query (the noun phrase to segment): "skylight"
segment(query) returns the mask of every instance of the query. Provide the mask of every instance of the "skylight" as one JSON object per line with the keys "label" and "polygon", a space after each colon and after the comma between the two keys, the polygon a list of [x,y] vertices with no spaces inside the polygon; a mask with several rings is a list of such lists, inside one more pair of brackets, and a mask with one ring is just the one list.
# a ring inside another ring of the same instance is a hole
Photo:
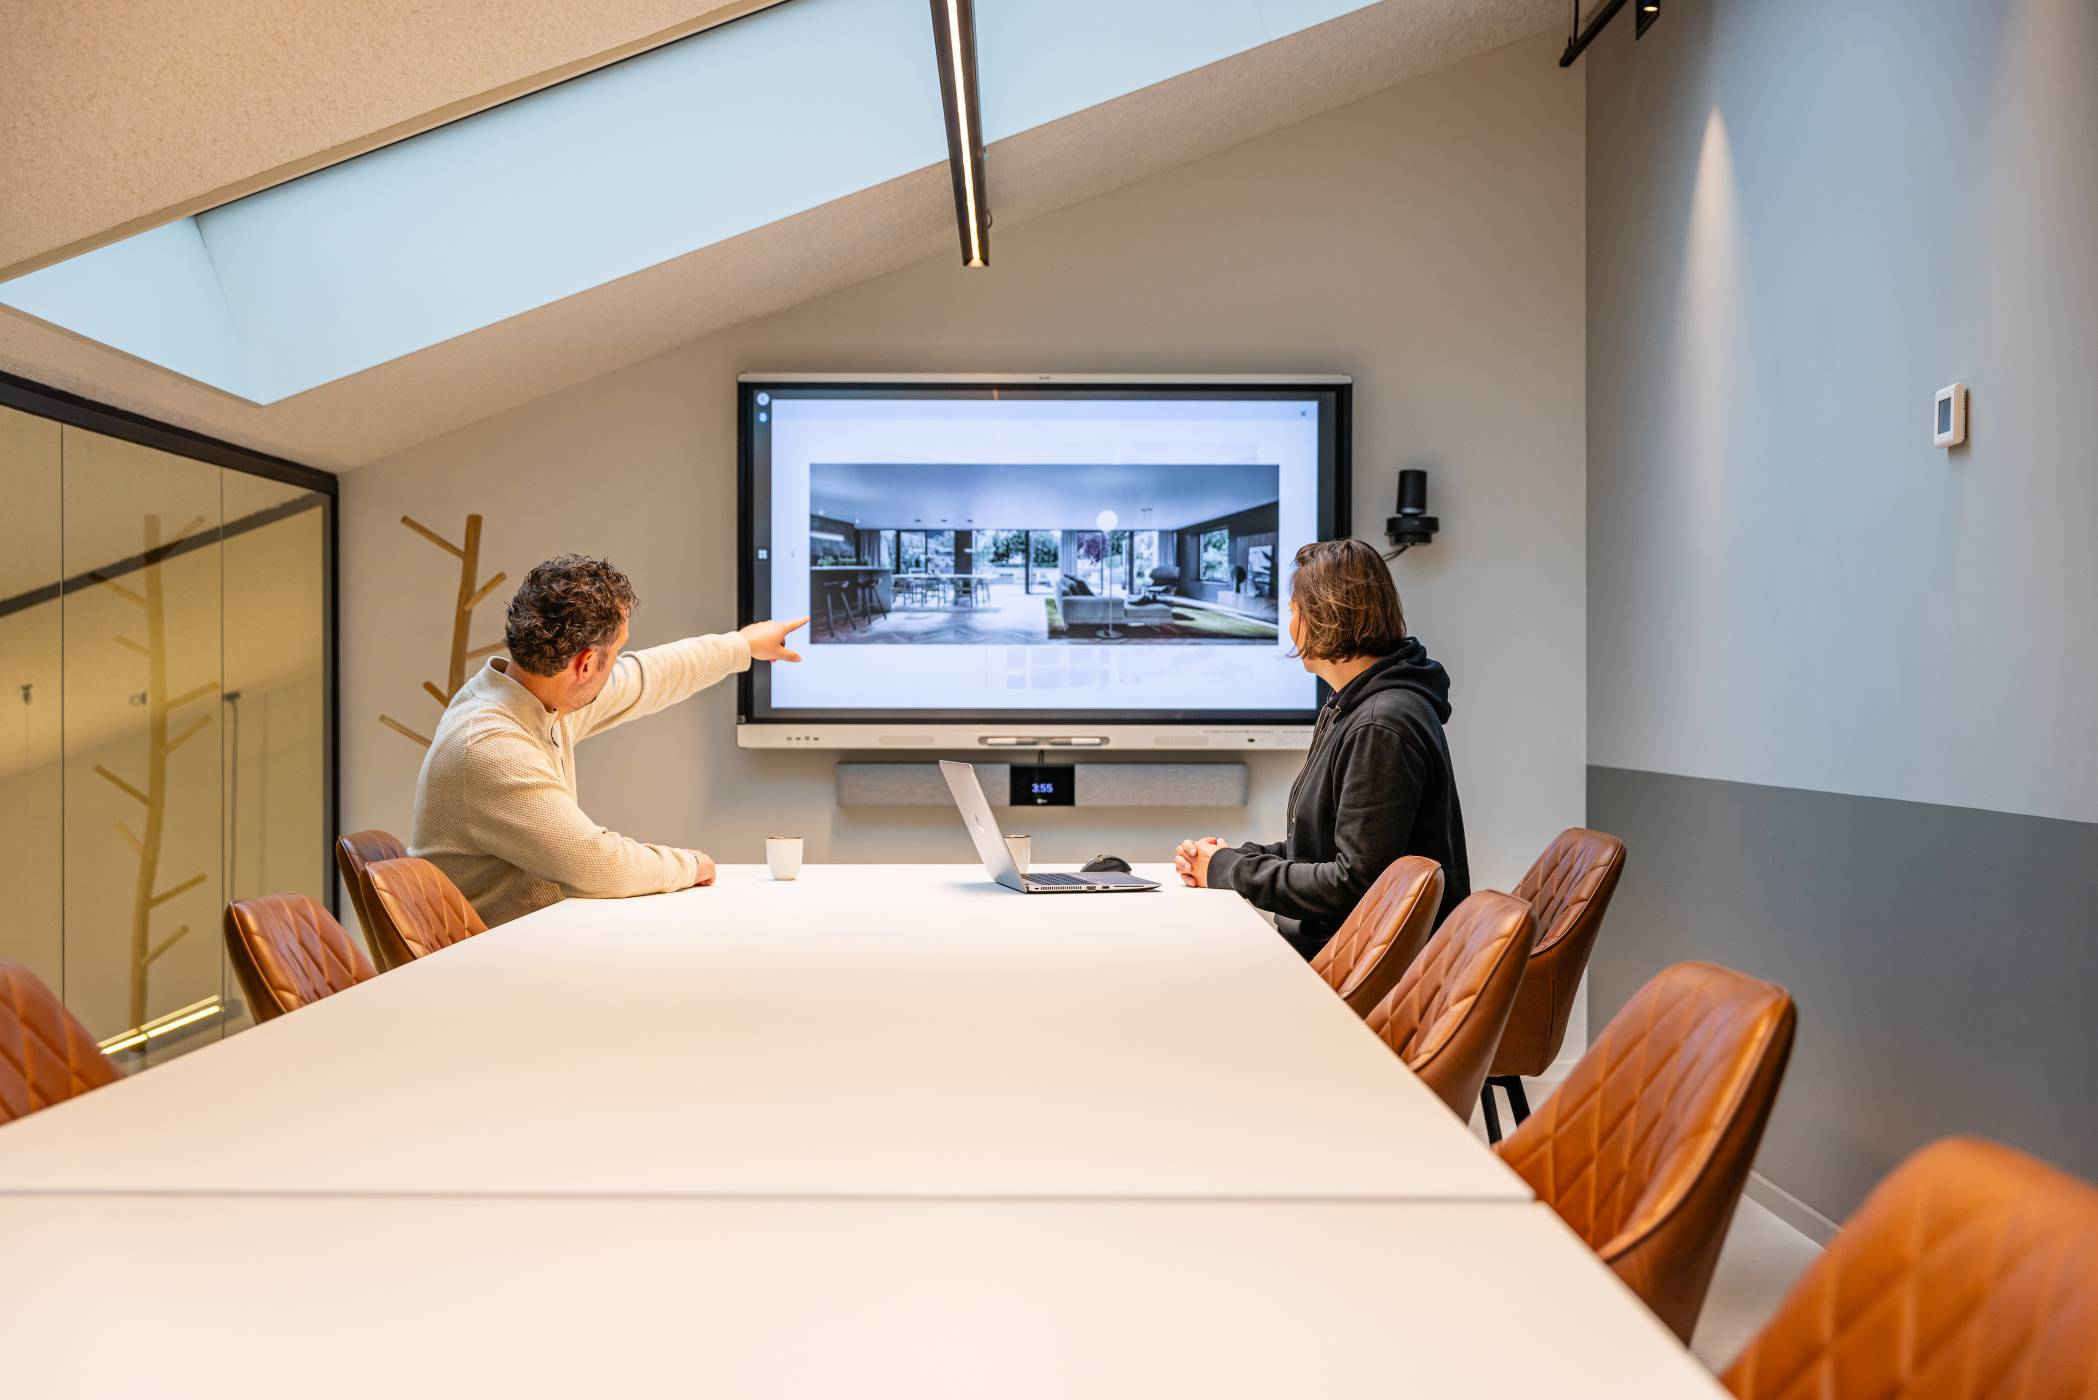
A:
{"label": "skylight", "polygon": [[[0,303],[259,404],[276,401],[946,160],[937,75],[925,0],[791,0],[744,18],[278,186],[0,284]],[[1365,6],[1357,0],[979,0],[977,21],[984,135],[994,142]]]}

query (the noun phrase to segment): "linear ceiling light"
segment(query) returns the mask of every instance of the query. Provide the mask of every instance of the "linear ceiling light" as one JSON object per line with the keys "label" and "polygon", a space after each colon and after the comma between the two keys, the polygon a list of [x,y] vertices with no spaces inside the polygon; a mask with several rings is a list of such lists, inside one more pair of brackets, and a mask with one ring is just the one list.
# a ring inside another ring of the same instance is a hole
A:
{"label": "linear ceiling light", "polygon": [[930,0],[954,195],[964,264],[968,267],[987,267],[990,218],[985,200],[982,129],[979,116],[978,79],[973,18],[973,0]]}

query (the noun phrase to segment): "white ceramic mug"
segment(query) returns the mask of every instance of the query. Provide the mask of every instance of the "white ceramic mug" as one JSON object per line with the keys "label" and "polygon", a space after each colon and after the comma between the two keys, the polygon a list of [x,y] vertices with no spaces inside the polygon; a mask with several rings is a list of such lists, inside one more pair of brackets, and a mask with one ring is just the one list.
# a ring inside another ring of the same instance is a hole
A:
{"label": "white ceramic mug", "polygon": [[801,869],[803,858],[803,838],[796,836],[775,836],[766,838],[766,856],[769,870],[774,880],[789,881],[796,879]]}
{"label": "white ceramic mug", "polygon": [[1031,836],[1026,834],[1010,835],[1003,837],[1009,852],[1019,874],[1025,876],[1029,873],[1031,858]]}

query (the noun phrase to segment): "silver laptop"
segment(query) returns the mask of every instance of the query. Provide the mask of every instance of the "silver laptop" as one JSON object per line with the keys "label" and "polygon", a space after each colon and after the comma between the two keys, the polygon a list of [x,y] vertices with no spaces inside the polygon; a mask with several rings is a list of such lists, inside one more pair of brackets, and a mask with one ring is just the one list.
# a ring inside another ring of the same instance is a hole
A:
{"label": "silver laptop", "polygon": [[1135,875],[1118,873],[1084,874],[1043,873],[1024,876],[1018,871],[971,764],[942,760],[941,770],[988,874],[999,884],[1024,893],[1111,892],[1158,889],[1158,883]]}

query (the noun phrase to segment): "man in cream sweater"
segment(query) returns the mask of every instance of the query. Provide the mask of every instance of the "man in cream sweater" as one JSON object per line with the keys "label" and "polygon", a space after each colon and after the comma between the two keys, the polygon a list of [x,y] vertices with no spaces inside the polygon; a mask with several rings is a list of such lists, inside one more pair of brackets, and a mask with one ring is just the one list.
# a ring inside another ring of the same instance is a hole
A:
{"label": "man in cream sweater", "polygon": [[634,841],[597,824],[578,806],[573,750],[581,740],[667,707],[758,661],[800,661],[785,638],[808,620],[757,623],[731,634],[695,637],[621,655],[636,597],[627,578],[605,561],[569,554],[543,562],[527,575],[508,607],[505,638],[508,658],[493,658],[454,695],[438,726],[417,783],[409,850],[442,868],[490,927],[570,896],[612,899],[711,884],[716,867],[703,851]]}

